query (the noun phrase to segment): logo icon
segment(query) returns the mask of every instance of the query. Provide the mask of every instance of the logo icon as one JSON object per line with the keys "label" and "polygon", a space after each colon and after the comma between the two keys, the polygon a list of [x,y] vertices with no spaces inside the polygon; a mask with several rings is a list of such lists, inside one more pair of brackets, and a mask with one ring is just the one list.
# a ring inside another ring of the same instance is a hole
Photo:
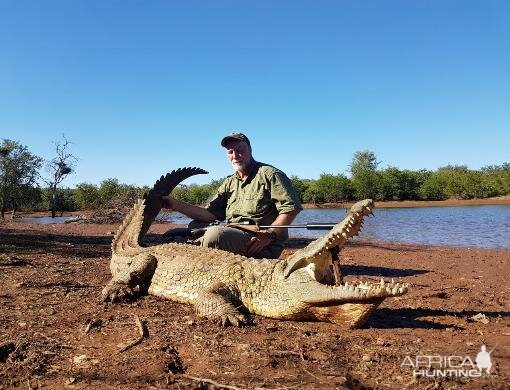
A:
{"label": "logo icon", "polygon": [[490,376],[490,370],[492,366],[492,363],[490,355],[493,351],[495,347],[491,349],[490,353],[486,351],[486,347],[487,346],[483,345],[481,346],[481,350],[477,355],[475,360],[477,366],[481,373],[485,368],[487,376]]}

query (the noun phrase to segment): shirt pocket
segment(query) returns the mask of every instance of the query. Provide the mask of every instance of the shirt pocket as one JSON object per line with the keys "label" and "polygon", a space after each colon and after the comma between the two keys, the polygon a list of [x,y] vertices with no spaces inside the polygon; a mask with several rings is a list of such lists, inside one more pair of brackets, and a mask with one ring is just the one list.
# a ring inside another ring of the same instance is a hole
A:
{"label": "shirt pocket", "polygon": [[263,192],[262,194],[249,194],[243,197],[242,205],[241,206],[242,210],[241,210],[244,215],[251,216],[259,216],[263,214],[265,210],[269,205],[270,200],[265,199]]}

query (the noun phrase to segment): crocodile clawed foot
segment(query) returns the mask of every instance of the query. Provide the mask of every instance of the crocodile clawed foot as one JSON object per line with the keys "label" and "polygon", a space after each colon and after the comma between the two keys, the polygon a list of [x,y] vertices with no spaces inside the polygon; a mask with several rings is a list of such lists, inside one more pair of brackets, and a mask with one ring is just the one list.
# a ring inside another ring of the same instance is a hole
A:
{"label": "crocodile clawed foot", "polygon": [[107,303],[109,302],[113,302],[129,300],[133,298],[136,292],[134,289],[126,285],[113,282],[110,282],[102,291],[101,297],[102,301]]}
{"label": "crocodile clawed foot", "polygon": [[247,322],[247,318],[244,314],[238,313],[235,314],[229,313],[221,316],[219,320],[222,326],[225,327],[231,325],[238,327],[240,327],[246,324]]}

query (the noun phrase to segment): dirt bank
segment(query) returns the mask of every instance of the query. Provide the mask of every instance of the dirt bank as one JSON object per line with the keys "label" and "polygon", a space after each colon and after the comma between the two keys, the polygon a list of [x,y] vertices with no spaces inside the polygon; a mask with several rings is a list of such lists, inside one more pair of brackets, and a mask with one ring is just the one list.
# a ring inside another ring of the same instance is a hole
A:
{"label": "dirt bank", "polygon": [[[501,196],[503,197],[498,197],[483,199],[451,199],[440,201],[381,201],[375,202],[377,208],[398,208],[402,207],[406,208],[415,207],[433,207],[456,206],[467,206],[490,205],[510,205],[510,196]],[[312,204],[305,204],[304,208],[350,208],[353,203],[345,202],[347,203],[327,203],[314,205]]]}
{"label": "dirt bank", "polygon": [[[342,251],[343,269],[350,279],[378,280],[382,277],[400,279],[412,284],[411,292],[403,297],[386,300],[362,329],[343,331],[328,323],[284,322],[255,317],[253,326],[242,328],[221,328],[195,316],[191,307],[147,296],[130,303],[104,306],[97,301],[102,288],[109,280],[109,244],[117,225],[32,225],[15,222],[0,223],[0,276],[3,284],[0,293],[0,388],[72,388],[76,389],[203,388],[213,383],[229,386],[224,388],[312,389],[343,388],[376,389],[427,388],[442,389],[505,388],[510,382],[509,250],[468,249],[354,241]],[[421,355],[469,356],[473,362],[483,343],[492,349],[492,376],[479,378],[414,378],[409,363]],[[135,315],[146,325],[148,337],[122,353],[122,347],[140,336]],[[293,239],[284,256],[303,244],[303,240]],[[168,227],[157,223],[151,231],[159,234]],[[479,314],[483,315],[479,321],[469,319]]]}

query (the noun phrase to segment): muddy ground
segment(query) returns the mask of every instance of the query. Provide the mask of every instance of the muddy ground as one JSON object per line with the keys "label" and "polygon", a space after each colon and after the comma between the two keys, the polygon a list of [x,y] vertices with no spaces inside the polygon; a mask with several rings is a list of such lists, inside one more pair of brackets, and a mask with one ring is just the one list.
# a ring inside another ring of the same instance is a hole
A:
{"label": "muddy ground", "polygon": [[[510,378],[510,250],[492,250],[408,245],[354,240],[341,253],[343,269],[349,279],[379,280],[381,276],[411,283],[411,291],[402,297],[386,300],[361,329],[346,331],[327,323],[277,321],[255,316],[252,326],[241,328],[223,328],[195,316],[192,307],[147,296],[133,302],[105,306],[99,302],[100,291],[109,279],[110,242],[117,225],[79,224],[35,225],[4,220],[0,227],[0,388],[143,389],[147,388],[310,389],[346,388],[351,389],[446,389],[509,388]],[[449,378],[414,377],[411,362],[415,363],[418,356],[459,356],[450,361],[456,364],[469,357],[473,362],[483,343],[492,350],[492,376]],[[147,330],[146,337],[138,344],[126,349],[127,345],[140,338],[138,318]],[[305,243],[301,239],[292,239],[283,256]],[[150,231],[154,234],[163,232],[169,225],[155,224]]]}

